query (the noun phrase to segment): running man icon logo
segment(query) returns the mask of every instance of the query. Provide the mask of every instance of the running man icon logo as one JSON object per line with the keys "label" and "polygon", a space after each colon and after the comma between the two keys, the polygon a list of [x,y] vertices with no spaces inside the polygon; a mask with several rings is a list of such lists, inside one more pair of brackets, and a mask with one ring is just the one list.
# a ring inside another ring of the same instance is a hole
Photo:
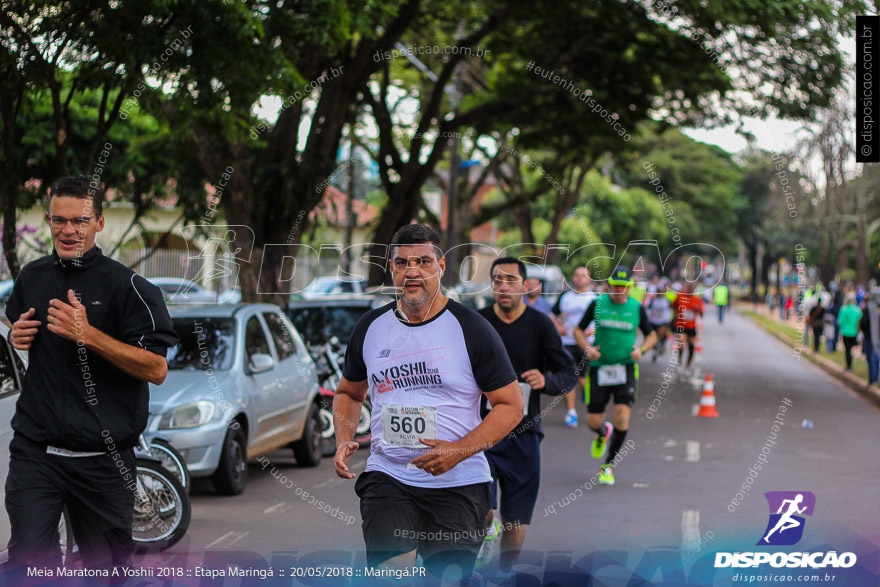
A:
{"label": "running man icon logo", "polygon": [[813,515],[816,499],[815,495],[808,491],[773,491],[765,493],[770,511],[769,521],[762,538],[757,544],[781,546],[794,545],[802,538],[805,522],[804,515],[809,516]]}

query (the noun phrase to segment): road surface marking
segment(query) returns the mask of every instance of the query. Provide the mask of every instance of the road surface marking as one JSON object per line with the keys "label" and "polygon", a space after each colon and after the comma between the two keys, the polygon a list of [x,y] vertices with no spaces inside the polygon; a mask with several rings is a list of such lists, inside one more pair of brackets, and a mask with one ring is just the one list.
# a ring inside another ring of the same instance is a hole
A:
{"label": "road surface marking", "polygon": [[666,440],[663,445],[664,448],[668,448],[677,446],[677,441],[673,440],[669,439],[671,440]]}
{"label": "road surface marking", "polygon": [[686,446],[686,451],[685,462],[699,462],[700,458],[700,441],[687,441]]}
{"label": "road surface marking", "polygon": [[664,460],[669,461],[675,460],[674,459],[675,457],[671,455],[664,455]]}
{"label": "road surface marking", "polygon": [[700,542],[700,532],[699,528],[700,518],[700,514],[699,510],[684,510],[682,514],[682,534],[683,546],[686,547],[691,544]]}
{"label": "road surface marking", "polygon": [[206,550],[223,542],[228,538],[232,539],[228,542],[219,548],[222,550],[227,550],[234,544],[249,534],[249,532],[238,532],[232,531],[225,534],[205,547]]}
{"label": "road surface marking", "polygon": [[224,546],[224,550],[228,550],[232,545],[236,543],[249,534],[249,532],[240,532],[238,536],[234,539]]}
{"label": "road surface marking", "polygon": [[268,514],[279,508],[283,508],[286,502],[281,502],[264,510],[264,514]]}
{"label": "road surface marking", "polygon": [[235,532],[227,532],[229,533],[225,534],[213,542],[205,546],[206,550],[219,543],[226,539],[226,538],[231,536],[235,534]]}
{"label": "road surface marking", "polygon": [[692,416],[696,416],[699,410],[699,404],[693,404],[692,409]]}

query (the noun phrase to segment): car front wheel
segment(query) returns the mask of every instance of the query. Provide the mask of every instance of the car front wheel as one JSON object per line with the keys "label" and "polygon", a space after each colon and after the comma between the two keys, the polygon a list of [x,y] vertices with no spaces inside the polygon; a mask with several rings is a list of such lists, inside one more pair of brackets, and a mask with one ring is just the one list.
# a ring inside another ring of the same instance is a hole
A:
{"label": "car front wheel", "polygon": [[298,464],[307,467],[313,467],[318,465],[323,455],[322,446],[322,438],[321,434],[323,425],[320,415],[319,406],[313,402],[310,406],[301,439],[297,441],[293,444],[293,451]]}
{"label": "car front wheel", "polygon": [[246,442],[243,429],[240,425],[234,429],[230,428],[227,432],[224,443],[219,464],[217,469],[211,478],[217,493],[224,495],[238,495],[244,491],[247,481],[247,453]]}

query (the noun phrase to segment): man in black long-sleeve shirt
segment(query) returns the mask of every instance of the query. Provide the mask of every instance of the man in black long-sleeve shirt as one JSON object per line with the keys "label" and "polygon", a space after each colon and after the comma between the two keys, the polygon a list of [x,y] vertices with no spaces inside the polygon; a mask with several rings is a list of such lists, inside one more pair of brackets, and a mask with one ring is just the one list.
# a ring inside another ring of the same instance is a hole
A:
{"label": "man in black long-sleeve shirt", "polygon": [[178,340],[160,290],[125,266],[104,256],[95,239],[104,226],[102,189],[86,175],[62,177],[51,187],[46,217],[53,239],[53,252],[24,266],[18,276],[4,312],[13,325],[9,338],[15,349],[28,351],[28,366],[11,424],[14,434],[9,446],[10,460],[5,489],[5,504],[11,528],[5,579],[16,585],[28,565],[54,569],[62,564],[58,545],[58,525],[65,505],[84,566],[109,573],[130,564],[134,545],[131,532],[136,490],[134,447],[149,418],[149,383],[160,385],[167,375],[166,351]]}
{"label": "man in black long-sleeve shirt", "polygon": [[[499,485],[503,496],[500,509],[504,530],[501,540],[501,573],[509,573],[520,552],[525,532],[524,525],[530,524],[539,489],[540,471],[540,454],[539,445],[542,438],[540,392],[562,397],[576,385],[575,366],[571,357],[564,349],[556,327],[548,316],[524,303],[526,270],[524,264],[514,257],[502,257],[493,262],[491,273],[495,304],[480,311],[500,335],[524,391],[524,417],[511,434],[486,452],[493,478],[491,507],[496,507]],[[489,511],[490,539],[497,536],[498,526]],[[491,547],[483,554],[491,554]],[[488,408],[484,401],[484,414]]]}

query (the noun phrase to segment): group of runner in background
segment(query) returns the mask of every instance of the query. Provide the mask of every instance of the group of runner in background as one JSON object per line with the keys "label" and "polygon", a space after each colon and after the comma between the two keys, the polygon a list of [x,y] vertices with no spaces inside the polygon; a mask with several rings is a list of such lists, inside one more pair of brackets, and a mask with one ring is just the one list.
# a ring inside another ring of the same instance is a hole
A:
{"label": "group of runner in background", "polygon": [[[680,349],[687,349],[686,374],[694,358],[694,341],[705,304],[690,282],[670,283],[657,276],[647,284],[636,284],[632,270],[618,265],[604,283],[593,283],[585,267],[576,268],[571,278],[572,287],[551,306],[540,294],[540,282],[528,279],[525,264],[514,256],[495,259],[490,270],[493,304],[476,312],[444,295],[439,282],[447,267],[436,232],[424,225],[406,225],[392,239],[389,266],[398,295],[394,301],[369,311],[358,322],[347,347],[342,379],[333,398],[337,448],[334,464],[338,477],[356,481],[353,488],[360,498],[362,527],[369,565],[379,568],[409,568],[420,563],[437,577],[454,567],[463,584],[482,584],[484,578],[503,583],[513,574],[540,492],[542,417],[564,399],[567,405],[564,422],[570,429],[578,426],[576,398],[582,396],[592,436],[583,449],[601,463],[590,483],[615,485],[614,468],[633,446],[625,442],[638,387],[639,361],[650,353],[653,361],[664,353],[671,333]],[[368,394],[372,400],[371,449],[364,472],[355,475],[348,462],[360,446],[353,440],[357,418]],[[715,285],[713,299],[721,322],[726,304],[726,288]],[[554,397],[542,410],[541,394]]]}
{"label": "group of runner in background", "polygon": [[[631,411],[636,398],[640,359],[650,352],[652,363],[665,354],[669,340],[675,336],[676,348],[687,355],[683,372],[689,378],[695,353],[695,340],[706,302],[716,306],[718,323],[722,323],[728,304],[728,287],[723,282],[708,290],[692,282],[673,282],[656,274],[648,283],[637,284],[628,268],[619,266],[606,282],[593,282],[584,266],[573,271],[570,289],[559,296],[552,306],[542,295],[542,282],[534,278],[526,279],[524,266],[513,258],[497,260],[492,269],[493,294],[497,304],[480,312],[499,330],[511,356],[528,356],[547,378],[535,391],[552,394],[565,393],[566,405],[564,423],[569,429],[579,426],[575,399],[582,395],[587,411],[587,425],[595,436],[589,446],[591,456],[603,462],[593,482],[603,485],[615,485],[613,467],[626,452],[624,442],[628,431]],[[490,512],[488,529],[476,566],[483,569],[492,559],[496,540],[501,536],[500,578],[504,578],[516,561],[537,499],[540,474],[539,438],[535,437],[534,446],[527,451],[519,450],[508,455],[504,468],[494,466],[496,448],[523,441],[507,439],[487,453],[493,470],[493,509],[499,506],[495,486],[501,487],[501,525]],[[564,366],[558,359],[560,342],[570,356],[569,371],[573,363],[578,382],[569,392],[549,383],[551,378],[556,382],[563,380]],[[534,321],[539,313],[545,314],[560,336],[554,341]],[[533,393],[525,414],[538,421],[536,430],[541,437],[538,395]],[[514,337],[506,334],[517,323],[543,335],[534,337],[521,330]],[[605,421],[605,412],[613,399],[612,417]],[[544,372],[552,360],[555,373]],[[637,331],[644,335],[641,345],[637,344]],[[520,371],[530,366],[520,360]],[[521,292],[521,301],[514,299]]]}

